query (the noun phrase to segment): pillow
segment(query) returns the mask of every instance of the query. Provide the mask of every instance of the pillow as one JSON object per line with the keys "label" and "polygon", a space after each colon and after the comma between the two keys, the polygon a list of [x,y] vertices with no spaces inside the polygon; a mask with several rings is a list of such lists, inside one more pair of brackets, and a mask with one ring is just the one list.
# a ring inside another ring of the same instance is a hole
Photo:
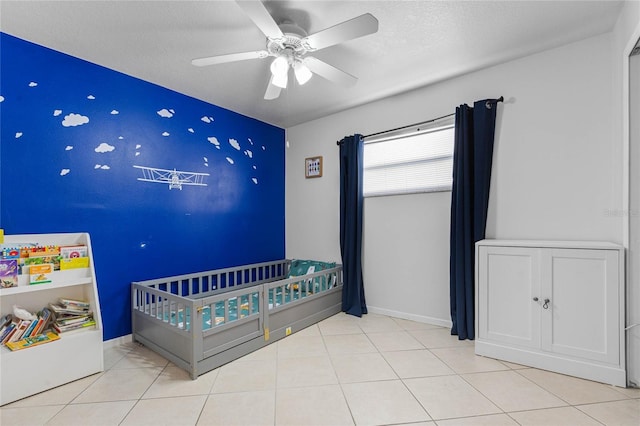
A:
{"label": "pillow", "polygon": [[310,260],[305,260],[295,259],[291,261],[288,278],[304,275],[323,270],[332,268],[336,266],[336,262],[326,262]]}
{"label": "pillow", "polygon": [[[291,262],[287,278],[295,277],[322,271],[323,270],[334,268],[336,266],[336,262],[326,262],[310,260],[293,259]],[[333,287],[335,283],[335,279],[332,279],[328,288],[327,287],[326,279],[323,275],[322,277],[317,277],[313,279],[314,282],[312,288],[310,288],[310,292],[316,292]],[[294,291],[298,286],[294,284]]]}

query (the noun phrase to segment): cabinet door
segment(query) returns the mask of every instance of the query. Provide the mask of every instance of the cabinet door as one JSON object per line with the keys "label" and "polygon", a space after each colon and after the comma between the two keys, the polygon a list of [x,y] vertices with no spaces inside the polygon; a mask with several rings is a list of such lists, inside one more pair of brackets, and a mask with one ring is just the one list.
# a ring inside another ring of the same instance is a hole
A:
{"label": "cabinet door", "polygon": [[[613,250],[567,249],[554,249],[544,251],[541,301],[542,349],[550,352],[617,364],[620,356],[619,309],[619,275],[618,252]],[[544,304],[545,299],[549,299],[548,304]]]}
{"label": "cabinet door", "polygon": [[540,262],[539,249],[535,248],[484,246],[478,246],[478,338],[525,347],[540,348],[540,308],[533,298],[539,295],[540,279]]}

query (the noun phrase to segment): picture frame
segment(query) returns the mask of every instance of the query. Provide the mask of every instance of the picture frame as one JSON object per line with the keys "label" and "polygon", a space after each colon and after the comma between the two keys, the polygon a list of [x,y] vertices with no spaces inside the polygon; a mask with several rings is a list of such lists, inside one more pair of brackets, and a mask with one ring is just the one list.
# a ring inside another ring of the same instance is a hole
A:
{"label": "picture frame", "polygon": [[317,156],[315,157],[309,157],[305,159],[305,178],[315,178],[322,177],[323,171],[323,156]]}

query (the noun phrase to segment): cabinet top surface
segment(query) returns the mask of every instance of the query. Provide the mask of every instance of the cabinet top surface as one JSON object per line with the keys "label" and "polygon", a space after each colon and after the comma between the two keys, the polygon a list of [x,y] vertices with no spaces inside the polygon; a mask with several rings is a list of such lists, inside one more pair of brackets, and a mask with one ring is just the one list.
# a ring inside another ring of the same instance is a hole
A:
{"label": "cabinet top surface", "polygon": [[488,239],[477,241],[475,246],[494,246],[517,247],[528,247],[551,248],[571,248],[594,249],[609,249],[622,250],[623,246],[611,242],[601,241],[573,241],[551,240],[510,240]]}

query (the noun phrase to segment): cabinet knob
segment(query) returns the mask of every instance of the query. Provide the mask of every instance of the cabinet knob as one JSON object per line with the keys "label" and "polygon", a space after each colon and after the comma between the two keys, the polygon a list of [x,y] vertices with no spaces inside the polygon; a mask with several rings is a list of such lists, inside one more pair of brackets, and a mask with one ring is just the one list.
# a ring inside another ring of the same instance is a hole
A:
{"label": "cabinet knob", "polygon": [[537,297],[533,297],[533,301],[537,301],[536,302],[540,299]]}
{"label": "cabinet knob", "polygon": [[548,309],[550,301],[550,299],[546,298],[545,297],[543,307],[544,309]]}

